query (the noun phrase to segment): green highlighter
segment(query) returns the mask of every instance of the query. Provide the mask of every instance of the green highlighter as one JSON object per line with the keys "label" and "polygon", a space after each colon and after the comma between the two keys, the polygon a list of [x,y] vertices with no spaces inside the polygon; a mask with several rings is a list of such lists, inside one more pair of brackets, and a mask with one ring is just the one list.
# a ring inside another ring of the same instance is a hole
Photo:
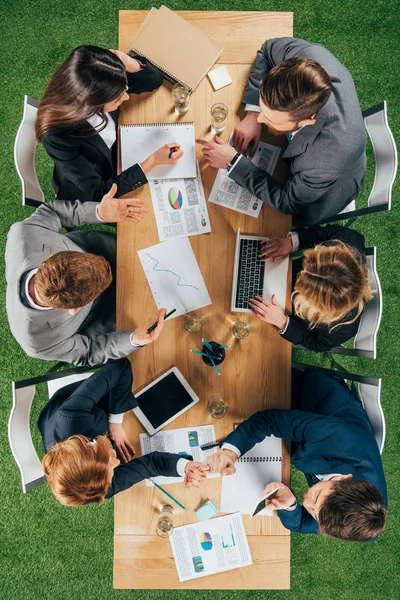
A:
{"label": "green highlighter", "polygon": [[280,488],[275,488],[277,489],[272,490],[269,494],[265,495],[257,505],[252,515],[250,516],[254,517],[264,509],[266,508],[266,499],[270,499],[274,498],[277,494]]}

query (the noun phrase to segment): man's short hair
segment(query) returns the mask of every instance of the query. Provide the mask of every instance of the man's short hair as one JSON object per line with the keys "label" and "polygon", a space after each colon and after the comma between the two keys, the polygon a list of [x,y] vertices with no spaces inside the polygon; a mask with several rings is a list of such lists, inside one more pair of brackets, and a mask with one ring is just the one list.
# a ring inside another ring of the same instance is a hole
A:
{"label": "man's short hair", "polygon": [[352,478],[333,481],[332,490],[323,502],[318,514],[318,522],[321,533],[347,541],[367,542],[373,539],[383,531],[386,519],[386,510],[381,493],[374,485],[367,481]]}
{"label": "man's short hair", "polygon": [[42,301],[48,306],[54,309],[76,309],[87,305],[101,294],[110,284],[112,280],[112,274],[110,265],[104,257],[88,253],[75,251],[62,251],[51,256],[42,262],[35,277],[35,287]]}
{"label": "man's short hair", "polygon": [[290,113],[292,120],[297,123],[305,119],[310,118],[320,110],[329,99],[333,86],[329,76],[319,63],[311,59],[299,57],[287,59],[272,68],[262,80],[260,84],[260,95],[263,102],[272,110]]}

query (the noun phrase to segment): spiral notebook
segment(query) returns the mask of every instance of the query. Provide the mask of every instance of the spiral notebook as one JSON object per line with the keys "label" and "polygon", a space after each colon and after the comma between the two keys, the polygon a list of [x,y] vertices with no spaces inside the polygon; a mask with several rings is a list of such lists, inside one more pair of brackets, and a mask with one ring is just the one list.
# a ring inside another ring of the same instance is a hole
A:
{"label": "spiral notebook", "polygon": [[194,123],[181,123],[166,123],[123,125],[120,128],[121,152],[121,159],[122,171],[137,163],[141,163],[156,150],[165,144],[175,142],[181,145],[184,155],[174,164],[161,165],[151,170],[147,175],[148,180],[184,178],[196,178],[196,159],[195,142]]}
{"label": "spiral notebook", "polygon": [[[222,477],[222,487],[220,512],[233,512],[238,511],[242,514],[252,514],[256,505],[260,500],[266,487],[270,482],[282,482],[282,440],[271,435],[267,437],[238,459],[236,463],[236,474]],[[266,516],[272,515],[272,511],[265,509],[258,514]]]}
{"label": "spiral notebook", "polygon": [[161,6],[159,10],[152,8],[132,41],[131,52],[145,58],[162,71],[164,77],[174,83],[180,83],[193,91],[218,59],[223,50],[222,46],[217,45],[201,31],[165,6]]}

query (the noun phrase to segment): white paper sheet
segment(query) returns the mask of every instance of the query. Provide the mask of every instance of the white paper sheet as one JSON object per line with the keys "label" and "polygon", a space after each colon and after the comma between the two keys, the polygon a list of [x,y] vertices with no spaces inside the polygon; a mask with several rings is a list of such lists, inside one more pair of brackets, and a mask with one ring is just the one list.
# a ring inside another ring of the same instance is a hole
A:
{"label": "white paper sheet", "polygon": [[165,144],[176,142],[181,145],[184,155],[176,163],[157,166],[147,174],[147,180],[166,178],[170,179],[196,177],[196,161],[194,127],[194,123],[177,123],[161,124],[124,125],[120,126],[121,149],[121,157],[122,171],[137,163],[141,163],[150,155]]}
{"label": "white paper sheet", "polygon": [[[271,436],[256,445],[236,462],[236,474],[222,477],[221,512],[231,512],[238,511],[242,514],[252,514],[256,506],[261,499],[266,486],[273,481],[282,482],[282,439]],[[271,516],[274,512],[265,508],[258,515]]]}
{"label": "white paper sheet", "polygon": [[[183,457],[187,455],[192,455],[194,461],[199,462],[204,461],[207,456],[215,452],[215,448],[203,451],[200,446],[211,443],[216,441],[215,434],[214,425],[201,426],[171,430],[166,430],[158,433],[151,437],[146,434],[140,434],[140,443],[143,456],[144,455],[154,451],[176,453],[181,454]],[[166,477],[160,476],[152,479],[160,485],[183,482],[185,477]],[[220,473],[211,473],[207,477],[218,477]],[[153,486],[152,482],[146,479],[146,486]]]}
{"label": "white paper sheet", "polygon": [[177,238],[209,233],[211,229],[201,176],[198,161],[196,178],[150,180],[149,185],[160,242],[172,238]]}
{"label": "white paper sheet", "polygon": [[173,318],[198,309],[208,305],[212,303],[189,240],[187,237],[168,241],[137,251],[154,299],[158,308],[166,307],[169,311],[176,307],[176,312],[169,318]]}
{"label": "white paper sheet", "polygon": [[[219,169],[212,189],[209,198],[209,202],[215,203],[255,218],[259,217],[263,202],[239,185],[233,179],[229,178],[226,169]],[[252,159],[252,163],[264,170],[272,176],[281,150],[281,148],[262,142],[260,142]]]}
{"label": "white paper sheet", "polygon": [[202,522],[175,528],[170,538],[171,545],[180,582],[207,576],[213,574],[251,565],[252,560],[241,516],[237,513],[219,517]]}

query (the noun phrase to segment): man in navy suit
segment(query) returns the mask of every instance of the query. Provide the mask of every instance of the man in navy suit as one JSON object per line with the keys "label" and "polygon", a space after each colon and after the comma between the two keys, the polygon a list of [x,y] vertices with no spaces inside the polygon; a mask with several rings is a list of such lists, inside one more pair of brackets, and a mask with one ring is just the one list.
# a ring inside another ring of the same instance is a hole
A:
{"label": "man in navy suit", "polygon": [[292,441],[292,464],[304,473],[309,487],[301,505],[292,491],[286,485],[271,483],[264,492],[266,493],[279,486],[278,494],[266,505],[271,509],[276,509],[283,525],[289,530],[304,533],[319,533],[349,541],[371,541],[384,529],[386,516],[387,494],[380,453],[367,416],[359,400],[342,379],[334,378],[312,369],[303,372],[293,371],[294,410],[271,409],[258,412],[237,427],[224,441],[220,452],[213,454],[205,461],[213,471],[218,471],[225,475],[235,473],[235,461],[267,436],[272,435]]}

